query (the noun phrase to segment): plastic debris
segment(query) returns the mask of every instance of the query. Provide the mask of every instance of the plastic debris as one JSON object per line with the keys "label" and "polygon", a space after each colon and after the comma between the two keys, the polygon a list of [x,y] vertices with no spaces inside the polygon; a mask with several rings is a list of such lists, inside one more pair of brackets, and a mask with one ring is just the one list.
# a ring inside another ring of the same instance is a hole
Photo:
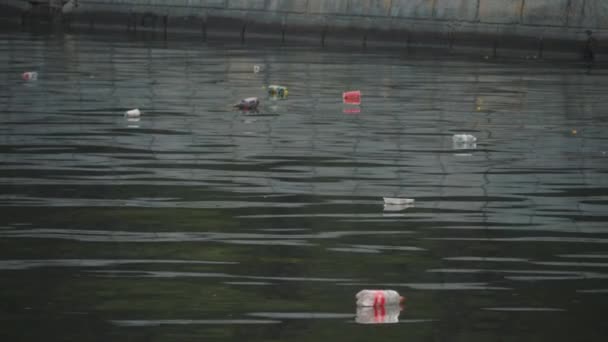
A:
{"label": "plastic debris", "polygon": [[453,148],[457,150],[476,149],[477,147],[476,143],[477,139],[475,136],[468,134],[455,134],[452,138],[453,144]]}
{"label": "plastic debris", "polygon": [[138,118],[142,115],[141,114],[140,110],[136,108],[136,109],[129,110],[125,112],[125,117],[127,117],[129,119]]}
{"label": "plastic debris", "polygon": [[401,307],[397,306],[366,307],[361,306],[357,308],[356,313],[355,322],[361,324],[384,324],[399,323],[399,316],[401,311]]}
{"label": "plastic debris", "polygon": [[38,73],[34,71],[28,71],[30,72],[25,72],[21,75],[23,80],[29,81],[33,81],[38,79]]}
{"label": "plastic debris", "polygon": [[238,108],[242,110],[256,110],[259,104],[259,99],[256,97],[250,97],[241,100],[240,103],[234,105],[234,107]]}
{"label": "plastic debris", "polygon": [[268,93],[271,97],[280,98],[286,98],[288,95],[288,88],[283,86],[277,85],[272,85],[268,86]]}
{"label": "plastic debris", "polygon": [[478,139],[474,136],[469,134],[454,134],[452,138],[453,142],[468,142],[470,143],[478,141],[476,140]]}
{"label": "plastic debris", "polygon": [[403,211],[404,210],[415,206],[412,204],[384,204],[384,211],[391,212]]}
{"label": "plastic debris", "polygon": [[354,91],[350,91],[344,92],[342,96],[344,105],[345,104],[352,104],[359,105],[361,102],[361,93],[358,89]]}
{"label": "plastic debris", "polygon": [[409,205],[414,204],[415,200],[414,199],[406,198],[393,198],[383,197],[385,205]]}
{"label": "plastic debris", "polygon": [[394,306],[398,306],[404,303],[405,297],[401,296],[397,291],[391,290],[373,290],[365,289],[360,291],[356,294],[357,304],[358,307],[373,307]]}
{"label": "plastic debris", "polygon": [[261,72],[262,68],[260,65],[254,65],[253,68],[254,73],[256,73],[256,74],[260,72]]}
{"label": "plastic debris", "polygon": [[458,150],[468,150],[475,149],[478,147],[477,146],[475,142],[461,141],[453,141],[453,149]]}

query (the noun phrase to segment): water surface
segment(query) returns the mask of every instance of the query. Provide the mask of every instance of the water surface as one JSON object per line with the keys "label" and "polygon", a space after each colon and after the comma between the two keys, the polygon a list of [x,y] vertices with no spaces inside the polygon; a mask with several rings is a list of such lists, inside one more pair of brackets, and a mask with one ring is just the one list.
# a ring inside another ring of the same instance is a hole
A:
{"label": "water surface", "polygon": [[[12,340],[146,341],[211,340],[275,341],[468,340],[603,341],[606,336],[605,313],[608,308],[608,132],[607,71],[600,69],[586,70],[576,63],[556,65],[541,61],[501,62],[415,53],[383,54],[372,51],[335,51],[310,48],[187,42],[170,43],[113,36],[30,35],[25,33],[0,34],[0,280],[0,312],[3,335]],[[355,309],[354,293],[364,288],[393,288],[408,297],[403,310],[373,311]],[[230,105],[250,95],[262,98],[258,112],[235,111]],[[263,86],[278,84],[290,87],[288,100],[267,99]],[[364,98],[360,107],[341,104],[341,92],[361,89]],[[383,197],[414,198],[415,205],[383,206]],[[476,143],[453,143],[453,134],[476,135]],[[140,120],[127,120],[122,113],[137,107],[143,112]],[[38,70],[38,81],[22,81],[20,73]],[[262,65],[262,73],[253,73],[253,65]],[[394,323],[374,326],[379,321]]]}

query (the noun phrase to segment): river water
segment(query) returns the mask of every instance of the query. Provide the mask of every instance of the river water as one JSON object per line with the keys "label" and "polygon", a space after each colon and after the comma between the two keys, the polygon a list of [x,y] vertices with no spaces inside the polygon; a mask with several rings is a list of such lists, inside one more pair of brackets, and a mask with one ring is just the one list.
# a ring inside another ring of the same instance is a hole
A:
{"label": "river water", "polygon": [[[587,70],[579,65],[527,60],[504,62],[411,52],[337,51],[306,47],[160,41],[121,36],[32,35],[25,33],[0,34],[0,322],[5,340],[116,341],[532,341],[603,341],[608,334],[604,316],[608,307],[608,72],[603,68]],[[372,311],[355,309],[354,294],[364,288],[394,288],[407,298],[404,308]],[[256,95],[262,100],[258,112],[241,112],[230,107],[239,99]],[[263,86],[281,84],[290,88],[287,100],[268,99]],[[361,106],[341,104],[344,90],[362,90]],[[383,197],[415,198],[413,206],[383,206]],[[474,134],[476,143],[453,143],[453,134]],[[143,112],[139,120],[127,120],[122,113],[137,107]],[[38,81],[21,80],[23,71],[38,71]]]}

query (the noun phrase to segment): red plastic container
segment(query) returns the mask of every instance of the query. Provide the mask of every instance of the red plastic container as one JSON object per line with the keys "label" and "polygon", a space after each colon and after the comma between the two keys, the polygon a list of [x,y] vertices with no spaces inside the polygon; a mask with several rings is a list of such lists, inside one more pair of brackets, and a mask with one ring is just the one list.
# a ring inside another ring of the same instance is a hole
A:
{"label": "red plastic container", "polygon": [[343,93],[343,102],[346,104],[350,104],[359,105],[361,102],[361,92],[358,90],[354,91],[348,91]]}

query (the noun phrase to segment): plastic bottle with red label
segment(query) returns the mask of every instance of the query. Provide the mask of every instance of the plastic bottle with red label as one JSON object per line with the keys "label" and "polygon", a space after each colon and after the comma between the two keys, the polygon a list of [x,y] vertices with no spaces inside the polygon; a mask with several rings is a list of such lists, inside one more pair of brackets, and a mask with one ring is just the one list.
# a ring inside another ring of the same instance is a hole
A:
{"label": "plastic bottle with red label", "polygon": [[365,289],[367,290],[362,290],[356,294],[357,306],[364,307],[370,307],[393,306],[398,306],[404,303],[405,299],[402,295],[401,297],[398,292],[393,290],[369,290]]}
{"label": "plastic bottle with red label", "polygon": [[361,93],[358,89],[354,91],[348,91],[344,92],[342,96],[344,105],[345,104],[361,105]]}

